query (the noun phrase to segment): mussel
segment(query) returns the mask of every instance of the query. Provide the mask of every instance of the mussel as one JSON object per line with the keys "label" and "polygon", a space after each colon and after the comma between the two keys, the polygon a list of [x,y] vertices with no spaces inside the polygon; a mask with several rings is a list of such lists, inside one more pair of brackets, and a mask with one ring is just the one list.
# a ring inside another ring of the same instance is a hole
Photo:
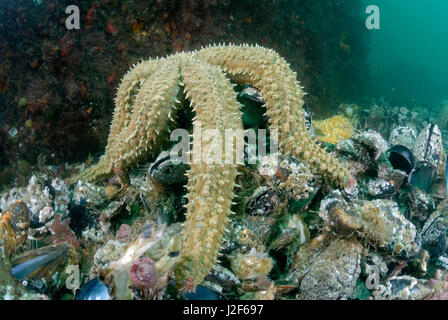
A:
{"label": "mussel", "polygon": [[411,150],[409,150],[406,146],[400,145],[393,145],[388,151],[389,157],[389,161],[394,169],[400,170],[406,172],[407,174],[411,173],[412,169],[414,168],[415,163],[415,159],[413,154]]}
{"label": "mussel", "polygon": [[76,249],[70,244],[65,242],[55,245],[53,245],[32,250],[14,258],[11,261],[12,267],[9,273],[18,280],[23,281],[25,287],[41,293],[50,293],[58,290],[64,286],[69,275],[65,270],[68,265],[75,265],[77,260]]}
{"label": "mussel", "polygon": [[157,182],[163,185],[170,186],[176,184],[184,184],[187,180],[185,173],[187,169],[187,165],[183,163],[176,163],[171,157],[170,152],[162,152],[154,163],[150,166],[149,170],[149,174],[152,179]]}
{"label": "mussel", "polygon": [[110,300],[110,297],[108,289],[97,277],[93,279],[92,279],[82,286],[77,296],[76,295],[76,300]]}
{"label": "mussel", "polygon": [[265,217],[274,215],[278,212],[281,205],[282,200],[280,194],[276,190],[269,188],[264,187],[260,187],[260,188],[256,190],[248,203],[247,208],[248,213],[251,215],[261,216],[265,216]]}
{"label": "mussel", "polygon": [[194,293],[187,293],[185,294],[185,298],[189,300],[226,300],[226,298],[220,293],[212,289],[202,285],[198,285]]}
{"label": "mussel", "polygon": [[409,184],[417,187],[429,193],[431,190],[431,185],[435,170],[431,163],[427,161],[419,161],[411,172],[408,179]]}

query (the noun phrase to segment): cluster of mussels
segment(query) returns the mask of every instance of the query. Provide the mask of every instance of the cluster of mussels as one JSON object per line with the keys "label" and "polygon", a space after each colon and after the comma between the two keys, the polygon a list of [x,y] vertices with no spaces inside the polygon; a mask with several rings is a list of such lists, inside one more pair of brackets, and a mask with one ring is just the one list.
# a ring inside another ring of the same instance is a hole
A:
{"label": "cluster of mussels", "polygon": [[[288,155],[280,153],[257,157],[255,164],[240,167],[230,221],[220,249],[220,258],[194,292],[184,292],[176,286],[175,267],[183,247],[182,229],[185,218],[187,165],[174,162],[167,151],[161,152],[149,166],[131,171],[125,188],[120,188],[120,174],[100,184],[78,181],[72,184],[50,168],[33,174],[27,186],[13,188],[1,194],[0,245],[0,299],[69,299],[92,300],[128,299],[448,299],[448,247],[447,242],[448,218],[446,166],[447,159],[439,126],[428,121],[413,121],[419,114],[398,108],[386,122],[383,113],[378,121],[377,105],[371,106],[371,113],[354,105],[344,105],[337,110],[357,129],[351,137],[333,144],[321,142],[322,146],[344,163],[358,183],[359,193],[349,195],[327,184],[325,180],[304,163]],[[265,127],[267,119],[258,112],[264,102],[260,92],[251,87],[241,87],[238,99],[244,105],[243,120],[245,127]],[[306,128],[313,137],[314,132],[310,114],[306,112]],[[67,171],[82,171],[82,167],[72,165]]]}

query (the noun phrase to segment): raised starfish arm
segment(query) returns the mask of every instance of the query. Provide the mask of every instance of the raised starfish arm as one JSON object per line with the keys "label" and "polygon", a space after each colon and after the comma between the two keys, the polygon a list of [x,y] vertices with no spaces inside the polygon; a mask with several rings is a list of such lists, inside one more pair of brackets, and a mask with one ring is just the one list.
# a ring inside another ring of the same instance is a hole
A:
{"label": "raised starfish arm", "polygon": [[133,109],[135,105],[136,96],[140,92],[140,88],[145,82],[155,71],[161,67],[166,59],[155,59],[140,62],[127,72],[123,78],[117,92],[115,100],[115,107],[107,143],[105,154],[97,163],[72,179],[74,181],[81,180],[90,181],[103,179],[113,174],[113,166],[111,160],[116,154],[116,148],[124,128],[128,127]]}
{"label": "raised starfish arm", "polygon": [[177,107],[176,103],[180,88],[179,59],[177,58],[167,59],[165,64],[154,72],[141,86],[135,98],[134,107],[130,114],[126,126],[123,126],[120,132],[117,136],[117,140],[115,144],[111,145],[109,156],[112,168],[127,168],[137,162],[141,157],[145,156],[157,147],[161,141],[160,135],[167,130],[169,120],[174,122],[174,115]]}
{"label": "raised starfish arm", "polygon": [[262,94],[265,101],[271,129],[277,129],[279,136],[279,146],[282,151],[296,157],[309,165],[315,172],[320,174],[330,181],[342,187],[349,187],[354,181],[347,169],[334,157],[318,146],[315,140],[307,134],[302,107],[304,93],[288,63],[275,51],[258,46],[251,46],[247,45],[237,46],[213,46],[202,49],[194,53],[195,57],[210,64],[218,66],[236,79],[256,87]]}

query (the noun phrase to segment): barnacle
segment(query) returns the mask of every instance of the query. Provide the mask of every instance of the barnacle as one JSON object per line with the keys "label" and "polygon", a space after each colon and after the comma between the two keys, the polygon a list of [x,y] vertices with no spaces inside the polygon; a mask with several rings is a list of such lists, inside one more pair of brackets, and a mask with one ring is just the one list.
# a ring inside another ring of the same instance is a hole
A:
{"label": "barnacle", "polygon": [[[200,124],[203,129],[215,129],[222,133],[227,129],[242,130],[241,110],[232,85],[226,75],[236,82],[254,86],[261,92],[265,101],[271,129],[277,129],[281,151],[303,161],[326,179],[342,187],[352,187],[354,182],[347,170],[339,161],[317,145],[307,133],[302,106],[304,93],[288,63],[273,50],[257,46],[218,45],[187,53],[180,53],[161,59],[143,61],[126,74],[118,90],[114,115],[104,157],[95,165],[74,179],[93,180],[108,177],[115,171],[125,170],[142,158],[153,152],[161,141],[160,137],[174,120],[176,110],[185,98],[191,102],[195,115],[193,126]],[[230,212],[234,183],[237,173],[236,164],[218,164],[192,161],[188,175],[188,192],[187,217],[183,230],[184,246],[175,271],[177,283],[188,285],[191,290],[202,281],[217,260],[219,247]],[[203,140],[202,148],[207,151],[212,142]],[[193,130],[193,140],[197,139]]]}

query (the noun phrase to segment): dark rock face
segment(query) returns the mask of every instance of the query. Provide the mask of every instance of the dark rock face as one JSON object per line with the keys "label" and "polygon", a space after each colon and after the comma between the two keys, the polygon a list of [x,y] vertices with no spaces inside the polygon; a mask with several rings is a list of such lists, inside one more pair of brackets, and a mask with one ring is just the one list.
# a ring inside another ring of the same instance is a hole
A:
{"label": "dark rock face", "polygon": [[[308,93],[307,104],[314,112],[322,112],[321,106],[333,106],[351,92],[358,92],[362,77],[367,35],[361,17],[355,14],[361,10],[360,3],[317,1],[240,1],[234,0],[218,1],[143,1],[124,2],[115,0],[79,3],[80,17],[80,30],[66,30],[66,7],[73,4],[69,0],[36,2],[20,0],[0,2],[0,103],[3,112],[0,121],[0,131],[17,127],[17,143],[6,148],[8,137],[0,137],[0,152],[7,149],[9,158],[16,155],[33,164],[40,154],[46,154],[49,162],[84,160],[89,154],[102,153],[101,146],[105,144],[114,104],[114,96],[121,77],[130,66],[143,58],[161,56],[180,51],[197,49],[207,44],[224,42],[257,44],[275,49],[290,62]],[[6,164],[6,157],[0,154],[0,164]],[[356,84],[357,89],[353,91],[349,84]],[[276,37],[270,36],[275,29]],[[352,81],[343,81],[349,76]]]}

